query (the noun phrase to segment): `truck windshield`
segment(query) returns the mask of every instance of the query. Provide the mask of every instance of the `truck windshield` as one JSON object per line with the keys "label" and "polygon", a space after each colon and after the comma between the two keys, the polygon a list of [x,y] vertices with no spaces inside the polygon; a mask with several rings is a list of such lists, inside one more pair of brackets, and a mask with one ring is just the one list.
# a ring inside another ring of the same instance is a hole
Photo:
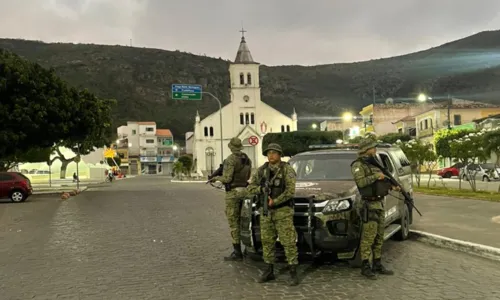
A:
{"label": "truck windshield", "polygon": [[297,174],[297,180],[306,181],[337,180],[337,181],[354,180],[351,171],[351,164],[357,157],[356,153],[333,153],[331,154],[301,155],[290,159],[289,163],[295,170]]}

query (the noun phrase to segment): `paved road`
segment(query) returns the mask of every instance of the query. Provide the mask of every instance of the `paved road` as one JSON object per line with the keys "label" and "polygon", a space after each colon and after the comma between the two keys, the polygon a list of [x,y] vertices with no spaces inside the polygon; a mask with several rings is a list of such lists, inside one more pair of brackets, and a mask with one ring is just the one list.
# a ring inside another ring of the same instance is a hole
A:
{"label": "paved road", "polygon": [[446,197],[430,195],[415,194],[415,204],[424,216],[422,217],[415,213],[415,221],[413,229],[420,230],[456,239],[463,240],[495,247],[500,248],[500,236],[498,233],[500,229],[500,223],[491,220],[500,215],[500,203],[486,201]]}
{"label": "paved road", "polygon": [[[457,178],[445,179],[436,176],[431,177],[429,187],[444,187],[457,189],[459,188],[469,190],[471,190],[470,182],[462,180],[461,183]],[[476,189],[479,190],[484,191],[497,192],[500,184],[500,182],[496,181],[484,182],[480,180],[476,180]],[[427,187],[429,180],[428,175],[422,175],[421,180],[421,187]],[[416,185],[416,181],[414,184]]]}
{"label": "paved road", "polygon": [[31,201],[19,204],[0,203],[0,299],[251,299],[500,299],[500,291],[497,286],[500,275],[500,264],[444,249],[434,248],[418,241],[390,242],[385,246],[386,259],[398,276],[381,278],[376,282],[361,279],[358,269],[351,269],[341,263],[314,268],[307,263],[299,267],[301,286],[289,287],[285,284],[288,274],[279,275],[277,282],[263,285],[255,282],[263,265],[254,262],[228,263],[221,259],[230,249],[229,233],[223,213],[222,193],[201,184],[173,184],[163,177],[147,176],[116,182],[110,187],[100,189],[94,188],[65,202],[53,198],[33,197]]}

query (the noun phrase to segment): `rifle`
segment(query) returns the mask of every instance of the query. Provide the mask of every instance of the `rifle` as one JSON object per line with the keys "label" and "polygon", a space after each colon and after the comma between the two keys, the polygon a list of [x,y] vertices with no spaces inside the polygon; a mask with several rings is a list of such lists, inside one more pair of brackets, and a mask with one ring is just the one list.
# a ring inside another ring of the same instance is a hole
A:
{"label": "rifle", "polygon": [[266,168],[265,167],[262,179],[261,186],[263,194],[263,214],[264,216],[268,216],[268,200],[270,191],[269,184],[268,175],[267,177],[268,169]]}
{"label": "rifle", "polygon": [[222,176],[223,174],[223,164],[220,164],[219,168],[214,171],[211,175],[208,175],[208,178],[209,180],[217,176]]}
{"label": "rifle", "polygon": [[421,216],[423,216],[422,215],[419,210],[415,207],[413,198],[411,196],[408,192],[404,190],[403,186],[392,176],[388,170],[384,167],[373,157],[366,159],[366,162],[375,166],[379,168],[385,176],[388,181],[394,186],[395,186],[399,187],[402,194],[404,198],[405,203],[406,203],[412,208]]}

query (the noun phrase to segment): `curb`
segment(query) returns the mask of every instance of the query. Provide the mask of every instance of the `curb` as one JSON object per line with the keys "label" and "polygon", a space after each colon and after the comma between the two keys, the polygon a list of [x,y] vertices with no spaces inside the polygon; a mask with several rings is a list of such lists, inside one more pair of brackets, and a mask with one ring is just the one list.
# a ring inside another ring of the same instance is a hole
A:
{"label": "curb", "polygon": [[[46,196],[57,195],[61,195],[61,194],[69,191],[71,189],[63,189],[59,190],[47,191],[36,192],[38,193],[33,193],[32,196]],[[85,191],[89,188],[87,186],[80,188],[80,193]]]}
{"label": "curb", "polygon": [[500,248],[497,248],[480,244],[454,239],[430,233],[416,230],[410,230],[411,233],[418,238],[418,242],[419,241],[425,242],[439,247],[446,248],[481,257],[493,260],[500,261]]}
{"label": "curb", "polygon": [[169,182],[176,183],[206,183],[206,181],[186,181],[176,180],[172,180]]}

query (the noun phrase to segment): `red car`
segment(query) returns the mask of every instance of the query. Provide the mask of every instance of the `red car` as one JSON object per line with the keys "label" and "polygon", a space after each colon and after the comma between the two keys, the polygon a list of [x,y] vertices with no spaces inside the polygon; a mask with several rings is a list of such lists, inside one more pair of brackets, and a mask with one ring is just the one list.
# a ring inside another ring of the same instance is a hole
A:
{"label": "red car", "polygon": [[449,167],[445,168],[442,169],[437,172],[437,175],[442,177],[443,178],[450,178],[453,176],[459,176],[460,170],[463,166],[463,164],[461,163],[457,163]]}
{"label": "red car", "polygon": [[13,202],[19,203],[20,202],[24,202],[33,192],[30,180],[26,176],[21,173],[17,172],[0,172],[0,199],[4,199],[9,198]]}

